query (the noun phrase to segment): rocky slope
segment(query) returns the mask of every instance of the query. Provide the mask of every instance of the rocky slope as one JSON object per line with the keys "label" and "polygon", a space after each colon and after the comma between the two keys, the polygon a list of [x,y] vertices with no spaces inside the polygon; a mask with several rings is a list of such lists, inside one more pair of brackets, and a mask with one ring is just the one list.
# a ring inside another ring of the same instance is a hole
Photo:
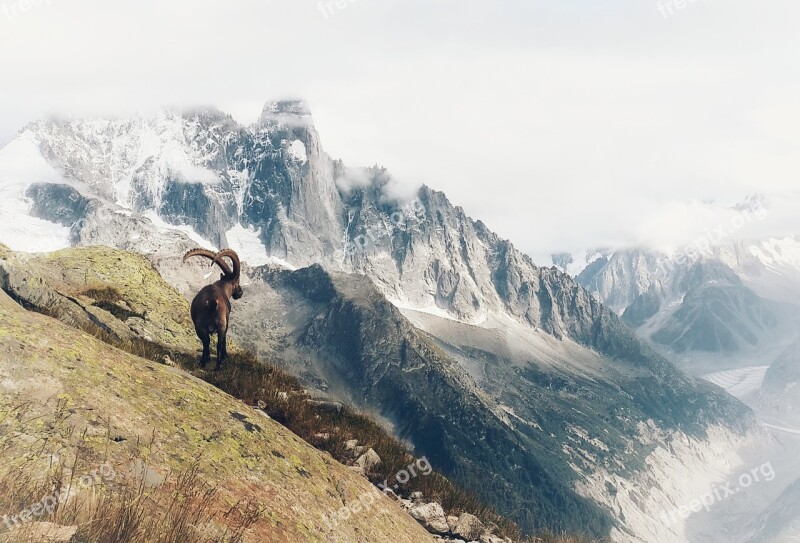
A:
{"label": "rocky slope", "polygon": [[772,300],[759,296],[722,257],[723,250],[719,248],[717,256],[676,259],[653,251],[639,250],[620,251],[598,258],[577,276],[577,281],[601,300],[615,308],[626,324],[637,330],[640,336],[663,347],[664,352],[678,353],[743,354],[750,355],[773,343],[784,341],[793,334],[791,322],[798,310],[783,300]]}
{"label": "rocky slope", "polygon": [[759,402],[766,408],[787,414],[789,418],[800,421],[800,340],[787,348],[770,366],[766,372],[760,392]]}
{"label": "rocky slope", "polygon": [[[195,529],[208,541],[226,540],[222,534],[234,532],[240,519],[235,513],[237,504],[247,503],[258,512],[257,519],[246,529],[244,541],[321,541],[364,542],[392,540],[413,543],[434,540],[396,503],[379,495],[369,507],[333,528],[323,523],[322,516],[359,502],[362,496],[376,494],[373,486],[324,454],[320,453],[258,411],[177,370],[127,354],[50,317],[27,310],[18,303],[32,303],[37,293],[50,299],[35,299],[55,311],[74,311],[74,317],[109,323],[116,312],[131,311],[125,321],[142,337],[173,337],[175,345],[185,340],[173,318],[187,313],[187,302],[163,282],[139,256],[94,249],[20,260],[3,248],[4,291],[0,293],[0,432],[5,436],[0,454],[4,484],[21,479],[20,473],[33,473],[33,482],[61,466],[61,476],[76,479],[100,465],[113,467],[114,479],[102,481],[108,491],[125,486],[127,477],[142,477],[150,487],[165,484],[172,474],[196,468],[203,482],[216,488],[207,519]],[[128,294],[139,293],[143,304],[139,306],[135,297],[100,308],[91,291],[80,294],[68,290],[96,284],[111,280]],[[32,271],[25,281],[16,281],[23,269]],[[10,500],[14,495],[4,494],[4,509]],[[17,301],[4,292],[9,287]],[[81,500],[79,491],[70,500]],[[21,510],[31,503],[16,504]]]}
{"label": "rocky slope", "polygon": [[753,524],[753,527],[747,537],[747,543],[794,543],[800,540],[800,505],[800,479],[783,492],[779,499],[763,512]]}

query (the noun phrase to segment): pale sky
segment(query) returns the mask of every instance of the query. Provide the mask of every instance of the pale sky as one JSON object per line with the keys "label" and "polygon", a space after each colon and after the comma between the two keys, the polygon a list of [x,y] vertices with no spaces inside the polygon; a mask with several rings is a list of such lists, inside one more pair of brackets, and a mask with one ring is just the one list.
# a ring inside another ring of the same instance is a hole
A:
{"label": "pale sky", "polygon": [[[0,0],[0,143],[6,143],[27,122],[50,112],[76,114],[145,112],[162,105],[179,106],[215,105],[247,123],[256,117],[264,100],[298,96],[309,101],[326,152],[352,166],[381,164],[406,184],[428,183],[530,254],[642,243],[668,245],[693,239],[695,222],[683,218],[706,202],[733,203],[755,192],[797,191],[800,166],[800,3],[794,0],[688,0],[680,10],[673,1],[641,0],[339,0],[328,8],[314,0],[113,0]],[[767,232],[800,234],[800,212],[762,223]]]}

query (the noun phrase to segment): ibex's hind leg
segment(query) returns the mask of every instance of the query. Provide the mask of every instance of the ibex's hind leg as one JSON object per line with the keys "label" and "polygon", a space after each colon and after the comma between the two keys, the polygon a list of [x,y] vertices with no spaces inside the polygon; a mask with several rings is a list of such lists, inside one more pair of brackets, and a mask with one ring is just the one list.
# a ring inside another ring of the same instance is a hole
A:
{"label": "ibex's hind leg", "polygon": [[205,331],[197,330],[197,334],[201,341],[203,346],[203,352],[199,364],[200,368],[204,368],[210,359],[210,334]]}
{"label": "ibex's hind leg", "polygon": [[226,342],[227,330],[219,330],[218,336],[217,347],[217,362],[215,370],[219,370],[221,368],[222,364],[227,357],[227,347]]}

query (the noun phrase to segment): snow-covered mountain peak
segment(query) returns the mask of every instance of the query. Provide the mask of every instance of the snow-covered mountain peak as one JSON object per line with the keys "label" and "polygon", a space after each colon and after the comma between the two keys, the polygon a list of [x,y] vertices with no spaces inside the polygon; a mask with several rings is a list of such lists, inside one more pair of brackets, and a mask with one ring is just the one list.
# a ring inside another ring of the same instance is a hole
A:
{"label": "snow-covered mountain peak", "polygon": [[259,124],[273,125],[293,127],[309,127],[313,125],[313,120],[310,107],[305,101],[298,99],[270,101],[264,104],[259,121]]}

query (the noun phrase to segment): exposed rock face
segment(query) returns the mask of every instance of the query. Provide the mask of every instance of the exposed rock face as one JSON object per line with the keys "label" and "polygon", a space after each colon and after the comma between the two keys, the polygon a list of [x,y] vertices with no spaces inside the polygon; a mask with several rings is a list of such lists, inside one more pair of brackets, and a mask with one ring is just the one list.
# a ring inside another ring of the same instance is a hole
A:
{"label": "exposed rock face", "polygon": [[626,307],[622,316],[623,322],[632,328],[638,328],[646,323],[660,311],[662,302],[661,298],[655,289],[653,289],[636,297],[630,305]]}
{"label": "exposed rock face", "polygon": [[596,297],[622,314],[622,321],[634,328],[640,328],[645,337],[678,353],[693,351],[716,353],[735,353],[768,340],[772,329],[778,324],[771,302],[762,299],[746,286],[731,268],[715,257],[678,261],[653,252],[637,251],[621,251],[595,261],[577,277],[578,282],[591,291]]}
{"label": "exposed rock face", "polygon": [[787,413],[793,413],[800,421],[800,339],[786,349],[767,370],[760,393],[760,404]]}
{"label": "exposed rock face", "polygon": [[654,292],[661,296],[668,296],[670,280],[674,265],[668,257],[649,250],[621,251],[599,258],[590,264],[577,278],[579,283],[593,293],[609,307],[620,313],[640,296],[649,292]]}
{"label": "exposed rock face", "polygon": [[[229,116],[215,110],[195,111],[181,114],[166,111],[157,117],[132,121],[103,119],[88,123],[71,120],[46,120],[29,126],[40,142],[43,155],[68,178],[88,186],[92,195],[137,212],[152,211],[168,223],[189,226],[215,246],[228,245],[225,233],[239,223],[252,228],[269,253],[299,264],[321,261],[340,246],[343,210],[334,182],[336,173],[334,163],[321,151],[319,139],[306,106],[299,102],[284,101],[267,104],[259,122],[248,128],[237,125]],[[72,199],[70,211],[54,203],[56,191],[39,188],[28,192],[37,202],[36,214],[58,222],[74,218],[81,201]]]}
{"label": "exposed rock face", "polygon": [[55,316],[75,326],[93,325],[121,340],[135,336],[172,347],[193,351],[197,346],[197,340],[191,327],[187,300],[164,281],[146,258],[139,255],[102,247],[68,249],[52,253],[30,256],[11,253],[0,259],[0,287],[22,305]]}
{"label": "exposed rock face", "polygon": [[419,521],[428,531],[437,534],[445,534],[449,532],[449,528],[444,511],[439,503],[429,503],[415,506],[409,511],[412,517]]}

